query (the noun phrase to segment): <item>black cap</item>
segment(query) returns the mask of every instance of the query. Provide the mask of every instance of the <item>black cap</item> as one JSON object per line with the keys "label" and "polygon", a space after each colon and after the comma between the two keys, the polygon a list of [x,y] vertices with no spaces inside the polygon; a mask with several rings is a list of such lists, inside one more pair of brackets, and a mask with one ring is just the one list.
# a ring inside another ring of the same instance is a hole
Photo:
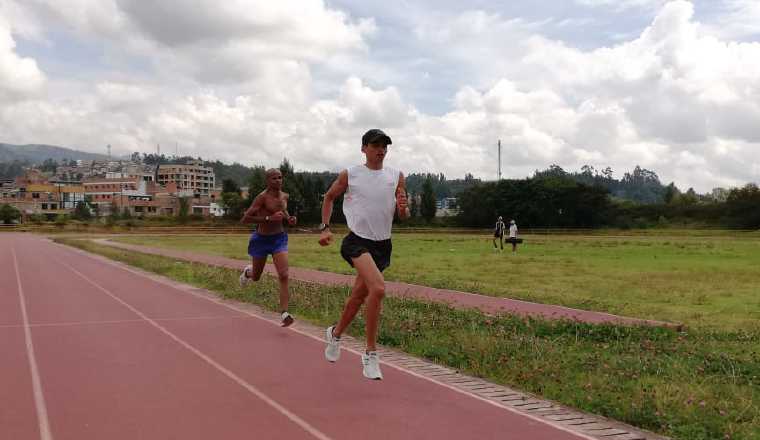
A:
{"label": "black cap", "polygon": [[371,129],[365,133],[362,137],[362,145],[367,145],[371,143],[382,142],[386,144],[392,144],[391,138],[380,129]]}

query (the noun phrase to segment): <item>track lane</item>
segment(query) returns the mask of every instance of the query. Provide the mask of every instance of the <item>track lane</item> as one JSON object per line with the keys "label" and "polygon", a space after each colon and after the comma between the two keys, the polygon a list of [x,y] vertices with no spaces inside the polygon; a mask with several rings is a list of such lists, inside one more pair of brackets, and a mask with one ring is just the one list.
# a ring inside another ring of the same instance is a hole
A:
{"label": "track lane", "polygon": [[[56,439],[206,439],[210,438],[247,439],[255,435],[275,439],[315,438],[268,405],[162,333],[140,316],[78,277],[68,266],[77,266],[76,260],[57,257],[77,257],[35,237],[25,238],[18,254],[22,283],[29,292],[29,316],[31,324],[79,320],[78,325],[40,325],[31,327],[44,391],[47,401],[52,436]],[[104,319],[130,318],[129,322],[104,323]],[[31,271],[38,266],[51,268],[38,276]],[[54,291],[47,290],[52,280],[59,288]],[[191,316],[190,306],[183,315]],[[40,438],[26,436],[10,438]]]}
{"label": "track lane", "polygon": [[[361,376],[359,358],[356,354],[344,352],[342,361],[334,365],[325,362],[322,356],[323,343],[255,319],[198,321],[168,321],[162,324],[168,331],[191,344],[238,376],[270,395],[323,432],[335,439],[350,438],[382,439],[393,438],[484,438],[578,439],[583,437],[489,404],[391,368],[385,367],[386,380],[380,383],[368,381]],[[155,290],[166,292],[167,286],[144,277],[135,283],[142,287],[138,290],[123,289],[126,282],[136,274],[79,254],[66,258],[96,283],[126,301],[140,302],[146,300],[141,295],[156,295]],[[150,310],[155,314],[182,313],[185,306],[198,307],[198,298],[179,290],[169,295],[176,300],[171,310]],[[206,313],[215,314],[225,307],[201,299],[208,304]],[[152,288],[142,283],[153,284]]]}

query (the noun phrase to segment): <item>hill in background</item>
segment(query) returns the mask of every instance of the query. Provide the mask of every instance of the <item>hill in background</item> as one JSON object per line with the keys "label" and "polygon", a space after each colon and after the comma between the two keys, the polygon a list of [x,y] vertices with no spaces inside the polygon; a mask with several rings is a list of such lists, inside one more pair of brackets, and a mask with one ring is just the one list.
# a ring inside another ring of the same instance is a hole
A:
{"label": "hill in background", "polygon": [[76,160],[108,160],[108,156],[103,154],[89,153],[67,148],[56,146],[38,144],[18,145],[0,143],[0,162],[23,162],[29,164],[40,164],[48,159],[52,159],[60,163],[63,159]]}

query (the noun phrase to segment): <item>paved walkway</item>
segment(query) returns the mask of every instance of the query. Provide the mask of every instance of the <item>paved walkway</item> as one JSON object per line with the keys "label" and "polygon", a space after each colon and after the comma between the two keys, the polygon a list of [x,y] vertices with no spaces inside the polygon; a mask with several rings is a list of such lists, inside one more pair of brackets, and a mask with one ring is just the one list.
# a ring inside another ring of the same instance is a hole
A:
{"label": "paved walkway", "polygon": [[280,328],[276,320],[186,286],[77,250],[61,246],[32,235],[0,234],[0,330],[3,360],[0,364],[0,382],[5,404],[0,404],[0,439],[71,439],[148,440],[251,439],[436,439],[458,438],[555,440],[606,439],[621,440],[657,438],[618,424],[567,410],[409,357],[383,350],[385,381],[370,381],[362,378],[358,352],[348,339],[339,363],[324,362],[320,331],[302,323],[287,329]]}
{"label": "paved walkway", "polygon": [[[625,325],[644,325],[670,327],[681,330],[682,326],[674,323],[625,317],[601,312],[587,311],[554,305],[542,304],[506,298],[501,298],[445,289],[441,289],[406,283],[388,281],[386,285],[386,295],[425,301],[444,303],[460,309],[476,309],[489,314],[509,313],[523,316],[538,317],[546,319],[565,319],[591,323],[613,323]],[[136,252],[169,257],[181,260],[240,270],[246,263],[240,260],[205,254],[170,249],[136,245],[115,242],[108,239],[95,239],[97,243]],[[326,285],[334,285],[349,286],[353,284],[354,276],[301,268],[290,267],[290,278],[295,280]],[[265,271],[271,274],[276,273],[273,265],[267,263]]]}

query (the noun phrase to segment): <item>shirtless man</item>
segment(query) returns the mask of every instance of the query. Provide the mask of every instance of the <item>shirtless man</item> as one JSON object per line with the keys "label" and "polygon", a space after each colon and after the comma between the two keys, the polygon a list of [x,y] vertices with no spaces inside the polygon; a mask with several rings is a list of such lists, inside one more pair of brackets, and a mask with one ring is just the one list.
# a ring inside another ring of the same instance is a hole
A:
{"label": "shirtless man", "polygon": [[241,223],[257,223],[257,229],[251,236],[248,247],[248,252],[252,259],[252,264],[246,266],[239,277],[241,288],[247,285],[252,281],[258,281],[261,277],[268,256],[270,253],[278,275],[281,318],[281,326],[286,327],[294,323],[294,318],[288,313],[289,295],[288,250],[288,236],[283,227],[283,220],[293,227],[297,222],[296,216],[290,216],[287,210],[288,194],[282,191],[283,177],[281,172],[277,169],[269,169],[266,173],[266,180],[267,188],[256,197],[241,219]]}

